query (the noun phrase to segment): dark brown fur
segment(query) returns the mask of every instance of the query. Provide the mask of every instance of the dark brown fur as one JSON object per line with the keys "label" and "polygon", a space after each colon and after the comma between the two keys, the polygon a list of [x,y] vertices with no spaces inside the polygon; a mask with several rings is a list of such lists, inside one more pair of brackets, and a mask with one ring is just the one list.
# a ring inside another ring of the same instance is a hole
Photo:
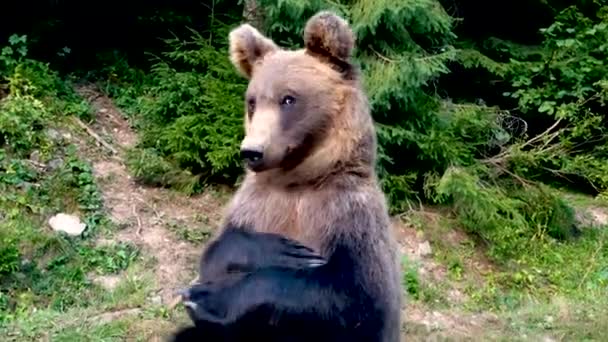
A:
{"label": "dark brown fur", "polygon": [[[356,246],[364,287],[377,298],[379,306],[386,308],[385,326],[381,341],[398,341],[402,295],[396,244],[391,229],[384,195],[380,189],[374,169],[376,158],[376,138],[367,98],[362,89],[358,75],[349,60],[355,42],[353,35],[345,20],[327,12],[321,12],[309,20],[305,30],[305,50],[289,51],[280,48],[246,23],[230,33],[230,56],[237,69],[251,80],[246,95],[247,108],[253,108],[253,112],[245,116],[246,137],[242,145],[263,146],[265,166],[257,172],[248,170],[243,182],[226,210],[226,224],[254,227],[255,231],[279,233],[311,247],[323,256],[331,256],[336,241],[347,240]],[[287,110],[280,105],[281,98],[287,94],[296,98],[295,104]]]}

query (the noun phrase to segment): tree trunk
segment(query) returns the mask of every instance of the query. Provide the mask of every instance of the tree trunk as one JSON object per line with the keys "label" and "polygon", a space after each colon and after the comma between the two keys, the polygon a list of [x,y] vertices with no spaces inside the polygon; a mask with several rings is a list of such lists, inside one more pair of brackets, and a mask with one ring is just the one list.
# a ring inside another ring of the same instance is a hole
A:
{"label": "tree trunk", "polygon": [[244,3],[243,16],[245,21],[257,29],[261,32],[264,32],[264,18],[262,9],[258,5],[257,0],[245,0]]}

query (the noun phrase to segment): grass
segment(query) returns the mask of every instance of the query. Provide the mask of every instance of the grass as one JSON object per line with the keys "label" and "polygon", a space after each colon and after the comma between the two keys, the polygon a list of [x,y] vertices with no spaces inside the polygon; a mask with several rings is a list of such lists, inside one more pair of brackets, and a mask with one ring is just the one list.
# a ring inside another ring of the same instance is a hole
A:
{"label": "grass", "polygon": [[[81,312],[93,312],[98,309],[111,310],[117,307],[141,304],[142,294],[148,282],[125,277],[120,286],[112,293],[94,283],[93,279],[98,276],[119,274],[140,261],[138,249],[133,244],[125,243],[98,245],[94,242],[98,231],[103,229],[112,230],[97,204],[99,199],[87,172],[84,177],[80,169],[69,167],[50,174],[40,174],[28,180],[34,184],[27,190],[15,187],[4,188],[1,194],[0,212],[10,213],[2,219],[0,235],[3,243],[0,252],[1,277],[0,318],[0,334],[19,340],[38,340],[42,334],[51,334],[54,340],[71,340],[81,333],[82,327],[73,329],[58,322],[77,322],[83,317]],[[78,212],[88,224],[87,233],[81,237],[72,237],[52,231],[45,222],[49,214],[63,211]],[[96,339],[110,338],[122,325],[110,322],[107,326],[97,327],[88,333]],[[73,179],[86,180],[74,185]],[[73,314],[74,320],[68,319]]]}
{"label": "grass", "polygon": [[[110,291],[100,288],[96,289],[97,296],[92,304],[86,307],[73,307],[68,310],[62,311],[47,309],[42,309],[26,314],[16,316],[7,329],[6,336],[10,336],[12,340],[25,341],[23,340],[36,341],[45,335],[52,340],[70,341],[91,340],[122,340],[126,334],[141,316],[161,316],[156,308],[147,304],[146,298],[152,290],[151,276],[142,276],[139,269],[134,268],[126,271],[117,287]],[[141,306],[146,306],[145,310],[138,309]]]}
{"label": "grass", "polygon": [[[404,261],[404,286],[412,302],[422,304],[429,308],[460,317],[480,313],[493,313],[497,324],[484,324],[484,335],[478,337],[482,340],[503,341],[535,341],[550,337],[556,340],[597,341],[603,340],[608,332],[608,235],[608,227],[600,228],[581,227],[583,233],[574,240],[559,242],[545,237],[535,242],[535,248],[522,255],[523,263],[514,264],[493,262],[485,256],[483,246],[471,236],[462,233],[455,220],[451,219],[449,213],[441,209],[414,211],[406,215],[406,222],[424,238],[430,241],[434,256],[417,263]],[[607,207],[604,200],[563,193],[563,197],[574,207]],[[445,275],[442,279],[421,279],[419,267],[429,268],[432,263],[438,264]],[[457,288],[462,292],[464,300],[460,305],[447,299],[449,291]],[[415,325],[408,329],[411,336],[428,336],[429,331]],[[450,332],[446,331],[444,336],[450,336]]]}
{"label": "grass", "polygon": [[547,302],[539,302],[531,301],[517,310],[502,313],[499,318],[508,323],[493,331],[488,331],[484,338],[496,341],[537,341],[547,337],[562,341],[603,341],[608,333],[608,303],[605,291],[604,293],[595,293],[598,297],[594,300],[574,300],[570,298],[556,297]]}
{"label": "grass", "polygon": [[174,234],[176,238],[185,241],[195,244],[203,243],[211,237],[212,232],[212,228],[207,217],[203,215],[198,215],[192,220],[196,227],[192,227],[192,223],[186,224],[180,220],[171,220],[165,223],[166,228]]}

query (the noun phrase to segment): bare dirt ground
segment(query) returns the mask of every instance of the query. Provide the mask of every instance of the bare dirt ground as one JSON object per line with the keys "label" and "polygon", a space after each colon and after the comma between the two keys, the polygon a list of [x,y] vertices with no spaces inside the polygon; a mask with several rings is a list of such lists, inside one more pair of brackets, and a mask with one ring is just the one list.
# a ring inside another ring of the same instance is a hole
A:
{"label": "bare dirt ground", "polygon": [[137,184],[130,176],[123,160],[123,150],[136,145],[137,137],[123,116],[107,97],[103,96],[91,86],[77,88],[79,93],[89,100],[96,112],[96,121],[91,127],[98,135],[117,148],[118,154],[110,157],[97,153],[87,153],[102,191],[105,205],[111,216],[112,220],[122,228],[114,239],[134,243],[142,248],[144,253],[154,257],[157,263],[155,269],[156,282],[161,287],[157,290],[163,302],[168,304],[175,299],[174,291],[190,282],[195,275],[196,264],[202,247],[177,238],[166,227],[168,222],[180,221],[182,224],[195,226],[198,215],[203,214],[215,222],[221,218],[222,203],[208,194],[190,197],[182,196],[166,189],[144,187]]}
{"label": "bare dirt ground", "polygon": [[[198,219],[201,215],[207,217],[209,226],[215,227],[221,218],[223,202],[209,194],[188,197],[166,189],[144,187],[136,183],[129,174],[124,162],[124,150],[137,144],[137,135],[122,114],[107,97],[103,95],[93,86],[78,86],[77,91],[92,104],[95,111],[96,121],[89,126],[97,136],[93,141],[102,139],[118,153],[108,153],[109,148],[99,144],[91,144],[84,141],[79,142],[79,150],[93,165],[95,175],[101,188],[106,207],[114,221],[121,229],[112,239],[116,241],[132,242],[142,248],[143,254],[153,257],[156,262],[154,269],[155,282],[161,303],[170,306],[175,305],[176,298],[174,291],[193,280],[203,243],[195,244],[177,237],[168,227],[170,222],[179,222],[194,229],[201,225]],[[474,340],[483,330],[485,325],[495,325],[495,317],[489,314],[479,315],[466,314],[450,310],[436,311],[408,301],[404,316],[404,337],[412,341],[459,340]],[[411,260],[419,262],[422,280],[440,281],[445,278],[446,268],[433,260],[426,241],[415,228],[396,220],[394,226],[404,254]],[[112,287],[119,281],[114,277],[103,277],[96,280],[107,287]],[[463,295],[455,286],[449,293],[449,301],[459,302]],[[481,264],[470,267],[482,269],[487,266]],[[458,240],[458,235],[449,238]]]}

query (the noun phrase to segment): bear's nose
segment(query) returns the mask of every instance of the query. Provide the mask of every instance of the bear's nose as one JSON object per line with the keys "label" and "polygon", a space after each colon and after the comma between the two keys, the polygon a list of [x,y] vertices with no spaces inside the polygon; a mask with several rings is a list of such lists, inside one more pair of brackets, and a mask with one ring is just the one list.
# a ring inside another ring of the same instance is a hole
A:
{"label": "bear's nose", "polygon": [[241,157],[248,167],[252,169],[255,169],[261,165],[262,165],[263,161],[263,153],[261,149],[251,148],[243,148],[240,153]]}

